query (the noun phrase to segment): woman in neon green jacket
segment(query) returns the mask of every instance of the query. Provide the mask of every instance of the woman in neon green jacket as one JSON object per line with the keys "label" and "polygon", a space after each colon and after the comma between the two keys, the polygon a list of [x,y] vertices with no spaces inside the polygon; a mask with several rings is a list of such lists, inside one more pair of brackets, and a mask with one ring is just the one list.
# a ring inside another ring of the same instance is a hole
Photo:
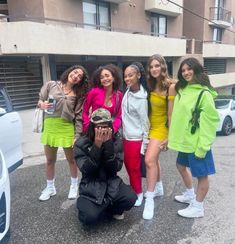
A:
{"label": "woman in neon green jacket", "polygon": [[[219,117],[214,104],[214,98],[218,95],[209,82],[209,78],[203,71],[203,67],[196,58],[186,58],[181,64],[178,73],[178,82],[176,85],[177,94],[175,99],[170,128],[169,135],[168,147],[174,150],[178,151],[177,164],[177,168],[181,176],[186,187],[186,191],[181,195],[175,197],[176,201],[190,204],[187,208],[178,211],[178,215],[188,218],[203,217],[204,215],[203,201],[209,189],[209,184],[208,175],[215,173],[215,170],[213,158],[211,150],[211,146],[216,136],[216,131],[219,121]],[[200,112],[199,115],[198,123],[193,123],[192,114],[195,108],[197,101],[202,90],[203,89],[198,106]],[[194,192],[192,180],[192,176],[198,179],[196,194]]]}

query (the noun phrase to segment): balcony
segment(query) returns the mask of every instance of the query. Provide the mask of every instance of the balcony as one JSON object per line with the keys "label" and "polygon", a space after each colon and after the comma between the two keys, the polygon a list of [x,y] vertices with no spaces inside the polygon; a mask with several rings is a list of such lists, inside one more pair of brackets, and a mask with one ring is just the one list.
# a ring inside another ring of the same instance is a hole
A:
{"label": "balcony", "polygon": [[[149,34],[139,33],[135,34],[122,32],[113,30],[109,31],[85,29],[78,27],[81,24],[68,22],[61,25],[48,23],[40,23],[29,21],[20,21],[16,22],[0,22],[0,27],[1,31],[0,40],[1,46],[0,55],[10,55],[41,54],[49,53],[50,54],[73,55],[86,55],[109,56],[150,56],[154,53],[160,53],[164,56],[179,57],[186,55],[186,40],[179,37],[167,37],[165,38],[153,36]],[[69,46],[67,36],[74,36],[69,41]]]}
{"label": "balcony", "polygon": [[218,26],[218,25],[222,28],[227,28],[232,26],[232,24],[231,11],[229,11],[223,8],[219,7],[211,7],[210,10],[210,20],[214,22],[215,23],[209,22],[209,25],[214,25]]}
{"label": "balcony", "polygon": [[[174,4],[171,3],[166,0],[145,0],[145,11],[148,11],[165,15],[169,16],[173,16],[175,17],[181,14],[182,14],[182,8],[179,7]],[[175,3],[181,6],[183,6],[183,0],[174,0]]]}
{"label": "balcony", "polygon": [[214,57],[221,58],[234,58],[235,56],[235,45],[231,44],[222,44],[211,42],[204,42],[203,45],[203,57],[206,58],[216,58]]}
{"label": "balcony", "polygon": [[235,84],[235,79],[234,81],[235,73],[233,72],[229,73],[219,74],[212,75],[209,75],[211,83],[214,88],[219,88],[231,86]]}

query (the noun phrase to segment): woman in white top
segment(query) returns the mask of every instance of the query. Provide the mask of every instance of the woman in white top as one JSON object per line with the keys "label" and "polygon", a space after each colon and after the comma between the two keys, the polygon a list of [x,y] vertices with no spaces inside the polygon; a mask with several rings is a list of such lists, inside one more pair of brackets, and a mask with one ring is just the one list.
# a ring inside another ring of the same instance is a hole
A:
{"label": "woman in white top", "polygon": [[124,79],[127,86],[127,89],[122,101],[122,116],[124,144],[124,161],[129,177],[131,186],[139,198],[136,201],[135,206],[140,206],[143,199],[143,195],[141,179],[141,151],[144,152],[144,148],[146,148],[148,141],[149,122],[148,117],[148,95],[145,77],[145,73],[142,64],[137,62],[127,67],[124,72]]}

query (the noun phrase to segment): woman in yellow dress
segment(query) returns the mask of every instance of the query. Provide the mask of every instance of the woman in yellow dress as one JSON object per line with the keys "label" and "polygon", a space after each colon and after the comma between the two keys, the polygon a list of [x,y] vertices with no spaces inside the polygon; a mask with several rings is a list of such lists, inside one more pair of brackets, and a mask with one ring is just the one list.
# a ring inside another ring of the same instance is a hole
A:
{"label": "woman in yellow dress", "polygon": [[161,170],[160,166],[159,157],[160,152],[166,150],[167,139],[168,135],[168,128],[170,124],[172,109],[173,109],[174,97],[176,93],[175,90],[175,85],[168,75],[167,66],[165,59],[160,55],[155,54],[149,58],[147,66],[147,73],[148,77],[147,82],[150,93],[150,114],[149,116],[150,122],[149,141],[145,155],[145,159],[147,175],[147,191],[145,195],[146,199],[143,214],[143,219],[152,219],[154,214],[154,197],[164,195],[163,186],[161,180]]}

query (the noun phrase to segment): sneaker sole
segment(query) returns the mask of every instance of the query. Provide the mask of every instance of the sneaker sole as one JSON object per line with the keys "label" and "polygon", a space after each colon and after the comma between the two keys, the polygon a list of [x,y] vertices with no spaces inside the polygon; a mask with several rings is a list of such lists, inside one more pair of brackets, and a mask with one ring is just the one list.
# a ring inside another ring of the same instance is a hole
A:
{"label": "sneaker sole", "polygon": [[187,216],[183,215],[178,212],[178,215],[185,218],[200,218],[204,217],[204,214],[197,215],[191,216]]}
{"label": "sneaker sole", "polygon": [[50,199],[52,197],[56,195],[56,193],[53,194],[48,197],[50,198],[44,199],[40,199],[39,197],[39,201],[46,201]]}
{"label": "sneaker sole", "polygon": [[178,202],[186,204],[190,204],[191,201],[181,201],[175,198],[173,199],[177,202]]}

